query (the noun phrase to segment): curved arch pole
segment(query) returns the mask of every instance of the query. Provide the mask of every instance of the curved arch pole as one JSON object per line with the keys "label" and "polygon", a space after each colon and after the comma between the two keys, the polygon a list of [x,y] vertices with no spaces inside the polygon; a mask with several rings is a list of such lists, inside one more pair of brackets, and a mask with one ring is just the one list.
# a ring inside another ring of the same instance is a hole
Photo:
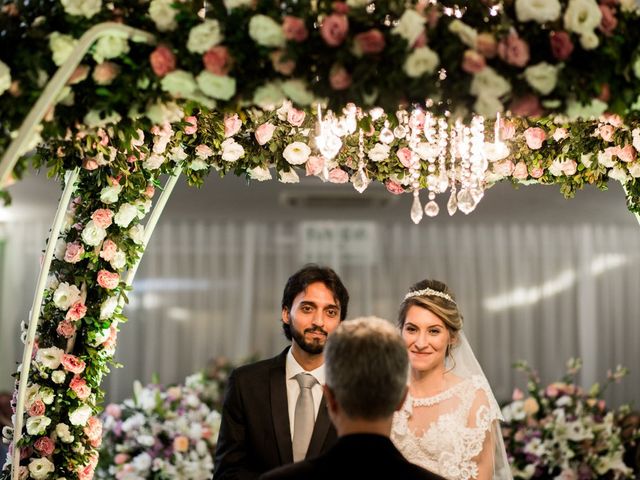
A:
{"label": "curved arch pole", "polygon": [[79,168],[75,168],[66,178],[66,185],[59,203],[58,209],[55,215],[38,280],[30,315],[20,373],[13,437],[12,478],[19,479],[20,450],[18,443],[22,436],[24,405],[33,349],[42,303],[45,287],[50,268],[57,239],[63,224],[66,210],[72,195],[79,172]]}
{"label": "curved arch pole", "polygon": [[142,41],[151,44],[155,43],[155,37],[151,33],[114,22],[103,22],[92,27],[82,35],[69,57],[53,76],[22,124],[16,137],[12,142],[0,161],[0,185],[4,185],[6,180],[12,171],[21,153],[23,147],[31,137],[35,128],[42,120],[55,99],[82,60],[85,54],[97,39],[110,34],[123,34],[136,41]]}

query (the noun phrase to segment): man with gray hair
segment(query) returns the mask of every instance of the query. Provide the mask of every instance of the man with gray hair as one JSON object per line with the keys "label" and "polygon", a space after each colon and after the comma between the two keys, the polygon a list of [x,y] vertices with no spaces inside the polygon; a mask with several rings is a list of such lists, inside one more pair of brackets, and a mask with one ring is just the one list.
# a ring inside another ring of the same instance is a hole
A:
{"label": "man with gray hair", "polygon": [[366,478],[379,479],[396,478],[406,480],[443,480],[443,478],[407,461],[389,439],[394,412],[401,407],[407,394],[408,357],[405,345],[397,329],[388,321],[374,317],[366,317],[343,322],[328,338],[325,350],[326,380],[324,392],[330,417],[336,428],[339,439],[329,451],[321,456],[278,468],[260,476],[262,480],[327,479],[345,479]]}

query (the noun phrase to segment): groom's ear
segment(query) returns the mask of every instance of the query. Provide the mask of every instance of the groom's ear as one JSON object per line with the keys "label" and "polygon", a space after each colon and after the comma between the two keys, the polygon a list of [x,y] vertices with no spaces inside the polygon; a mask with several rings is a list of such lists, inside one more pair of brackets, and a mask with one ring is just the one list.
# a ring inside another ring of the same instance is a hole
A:
{"label": "groom's ear", "polygon": [[282,320],[285,324],[290,324],[290,316],[288,308],[284,307],[281,314]]}
{"label": "groom's ear", "polygon": [[330,388],[325,384],[323,386],[323,390],[329,412],[331,414],[336,413],[339,408],[334,394]]}

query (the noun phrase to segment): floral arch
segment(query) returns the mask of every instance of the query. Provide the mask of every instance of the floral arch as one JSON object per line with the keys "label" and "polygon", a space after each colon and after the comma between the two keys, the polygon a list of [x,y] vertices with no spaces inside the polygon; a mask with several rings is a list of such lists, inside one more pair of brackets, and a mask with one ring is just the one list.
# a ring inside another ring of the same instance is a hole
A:
{"label": "floral arch", "polygon": [[[0,187],[20,178],[29,161],[66,184],[53,225],[29,323],[24,325],[25,354],[18,370],[17,410],[12,461],[1,478],[92,478],[102,429],[98,417],[102,378],[109,371],[127,293],[146,244],[178,175],[183,172],[191,185],[200,186],[209,173],[244,175],[249,179],[296,182],[300,171],[331,182],[351,182],[361,193],[371,181],[383,182],[391,194],[413,193],[412,220],[438,213],[433,197],[449,189],[448,212],[471,211],[487,187],[496,182],[558,184],[566,197],[588,183],[604,189],[610,178],[624,183],[629,211],[640,213],[640,53],[639,6],[632,0],[581,0],[438,2],[304,0],[291,2],[156,0],[139,2],[91,0],[3,1],[0,16],[0,40],[5,47],[0,55]],[[419,196],[422,189],[429,198],[425,210]],[[157,187],[163,191],[153,203]]]}

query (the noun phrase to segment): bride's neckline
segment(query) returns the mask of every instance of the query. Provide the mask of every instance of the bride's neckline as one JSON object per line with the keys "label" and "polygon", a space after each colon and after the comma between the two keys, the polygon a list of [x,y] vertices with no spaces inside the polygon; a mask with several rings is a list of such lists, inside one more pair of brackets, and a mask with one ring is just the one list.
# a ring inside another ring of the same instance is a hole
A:
{"label": "bride's neckline", "polygon": [[436,394],[429,396],[425,396],[417,397],[409,394],[413,406],[430,406],[452,397],[456,392],[460,390],[463,385],[467,383],[471,379],[461,379],[461,380],[452,385],[446,389]]}

